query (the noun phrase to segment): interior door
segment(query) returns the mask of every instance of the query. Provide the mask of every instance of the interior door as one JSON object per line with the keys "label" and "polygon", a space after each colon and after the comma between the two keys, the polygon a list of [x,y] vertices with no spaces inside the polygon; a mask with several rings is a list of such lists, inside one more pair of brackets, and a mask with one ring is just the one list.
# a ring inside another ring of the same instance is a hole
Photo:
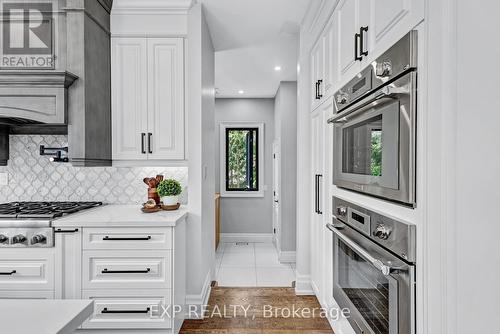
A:
{"label": "interior door", "polygon": [[183,53],[183,38],[150,38],[147,40],[148,54],[148,130],[147,136],[148,159],[184,159],[184,99],[183,70],[184,66]]}
{"label": "interior door", "polygon": [[280,146],[278,141],[275,141],[273,145],[273,225],[274,241],[278,240],[280,236],[280,226],[281,228],[280,219],[280,202],[279,204],[280,198]]}
{"label": "interior door", "polygon": [[147,131],[147,124],[148,120],[147,109],[147,54],[146,39],[142,38],[112,38],[112,116],[113,159],[118,160],[135,160],[146,159],[147,155],[145,148],[145,138]]}

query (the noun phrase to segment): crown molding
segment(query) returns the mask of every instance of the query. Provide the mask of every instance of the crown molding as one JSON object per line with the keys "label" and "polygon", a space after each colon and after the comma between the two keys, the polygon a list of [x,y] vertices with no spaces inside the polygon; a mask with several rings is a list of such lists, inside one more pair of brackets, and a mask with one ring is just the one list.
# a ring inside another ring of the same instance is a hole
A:
{"label": "crown molding", "polygon": [[177,14],[186,14],[195,2],[194,0],[114,0],[113,2],[112,15],[131,15],[135,14],[152,15]]}

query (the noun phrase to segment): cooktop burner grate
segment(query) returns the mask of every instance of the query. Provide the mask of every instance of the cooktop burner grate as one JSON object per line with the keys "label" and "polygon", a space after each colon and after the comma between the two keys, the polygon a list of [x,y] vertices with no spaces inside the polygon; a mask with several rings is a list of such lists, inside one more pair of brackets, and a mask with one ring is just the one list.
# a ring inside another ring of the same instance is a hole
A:
{"label": "cooktop burner grate", "polygon": [[102,202],[12,202],[10,203],[0,204],[0,219],[50,219],[73,213],[102,205]]}

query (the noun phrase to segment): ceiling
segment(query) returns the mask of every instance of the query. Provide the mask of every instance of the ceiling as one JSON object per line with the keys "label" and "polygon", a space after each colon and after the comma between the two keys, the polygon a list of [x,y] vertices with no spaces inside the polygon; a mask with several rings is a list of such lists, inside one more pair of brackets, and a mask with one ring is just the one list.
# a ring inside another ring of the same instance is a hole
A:
{"label": "ceiling", "polygon": [[[205,5],[205,13],[216,52],[215,57],[215,78],[218,98],[225,98],[236,97],[241,98],[274,97],[280,81],[296,80],[297,75],[298,43],[299,25],[305,13],[310,0],[199,0]],[[274,71],[275,66],[280,66],[282,71]],[[245,92],[239,95],[240,90]]]}

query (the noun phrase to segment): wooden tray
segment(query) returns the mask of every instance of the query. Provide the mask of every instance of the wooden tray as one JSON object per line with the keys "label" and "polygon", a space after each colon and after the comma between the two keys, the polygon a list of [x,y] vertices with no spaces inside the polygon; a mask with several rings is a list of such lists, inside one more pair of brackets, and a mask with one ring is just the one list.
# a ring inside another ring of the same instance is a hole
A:
{"label": "wooden tray", "polygon": [[143,213],[154,213],[162,210],[162,208],[158,206],[157,206],[153,208],[150,208],[142,207],[141,210]]}
{"label": "wooden tray", "polygon": [[177,205],[165,205],[161,204],[161,208],[164,210],[169,211],[173,211],[179,209],[180,205],[180,203],[175,204]]}

